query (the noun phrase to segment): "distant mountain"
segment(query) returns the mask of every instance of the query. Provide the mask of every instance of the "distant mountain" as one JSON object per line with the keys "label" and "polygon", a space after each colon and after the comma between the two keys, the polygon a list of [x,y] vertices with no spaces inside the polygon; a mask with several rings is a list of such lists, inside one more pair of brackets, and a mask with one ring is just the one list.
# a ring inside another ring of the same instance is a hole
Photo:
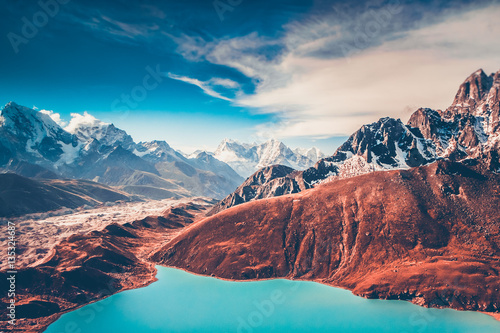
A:
{"label": "distant mountain", "polygon": [[[240,189],[227,197],[214,208],[214,212],[245,202],[257,199],[298,192],[329,180],[346,178],[376,171],[410,168],[428,164],[441,159],[460,161],[471,159],[477,159],[486,164],[491,171],[500,172],[500,134],[499,129],[500,71],[488,76],[482,70],[478,70],[467,78],[458,91],[452,105],[444,111],[421,108],[414,112],[405,126],[399,119],[383,118],[376,122],[363,126],[348,138],[346,142],[340,146],[332,156],[321,159],[313,166],[303,171],[291,172],[281,178],[270,178],[257,189],[252,189],[262,195],[252,197],[247,195],[241,200],[232,200]],[[279,191],[273,191],[277,183],[281,184]],[[256,175],[266,171],[261,169]]]}
{"label": "distant mountain", "polygon": [[304,156],[308,158],[312,161],[316,162],[321,159],[327,156],[317,148],[315,147],[311,147],[313,148],[297,148],[292,151],[295,153]]}
{"label": "distant mountain", "polygon": [[261,168],[277,164],[288,166],[300,170],[305,169],[313,165],[317,161],[317,157],[323,155],[316,148],[304,151],[307,156],[302,154],[298,150],[294,151],[281,142],[273,139],[267,141],[261,144],[250,144],[240,143],[234,140],[224,139],[214,153],[214,157],[228,164],[243,177],[247,177]]}
{"label": "distant mountain", "polygon": [[209,159],[205,156],[196,157],[189,159],[173,149],[165,141],[158,141],[135,143],[131,136],[113,125],[101,121],[86,112],[82,115],[73,114],[70,122],[64,129],[53,120],[50,113],[43,111],[37,111],[11,102],[6,105],[0,115],[0,170],[17,173],[26,177],[45,178],[66,178],[87,179],[114,186],[118,186],[130,193],[156,199],[195,196],[207,196],[219,199],[232,192],[244,179],[238,175],[226,164],[213,158]]}
{"label": "distant mountain", "polygon": [[245,180],[239,175],[227,164],[217,159],[212,155],[205,152],[200,152],[195,156],[189,157],[190,164],[198,168],[199,169],[209,171],[213,173],[222,177],[226,177],[234,182],[240,183]]}
{"label": "distant mountain", "polygon": [[7,174],[0,174],[0,217],[9,217],[35,213],[43,212],[65,208],[73,209],[85,205],[95,206],[106,202],[129,201],[136,199],[126,193],[116,190],[104,185],[89,181],[77,180],[35,180],[27,178],[14,174],[9,173]]}
{"label": "distant mountain", "polygon": [[167,142],[163,141],[155,141],[148,142],[141,142],[136,145],[134,153],[139,156],[148,161],[154,163],[161,162],[186,161],[186,158],[180,153],[175,150],[169,146]]}
{"label": "distant mountain", "polygon": [[120,146],[127,150],[134,149],[135,144],[131,136],[129,135],[123,130],[116,128],[113,124],[109,124],[97,119],[85,111],[84,115],[74,114],[69,124],[63,129],[76,136],[85,146],[85,151],[97,141],[98,146],[111,147],[115,147]]}

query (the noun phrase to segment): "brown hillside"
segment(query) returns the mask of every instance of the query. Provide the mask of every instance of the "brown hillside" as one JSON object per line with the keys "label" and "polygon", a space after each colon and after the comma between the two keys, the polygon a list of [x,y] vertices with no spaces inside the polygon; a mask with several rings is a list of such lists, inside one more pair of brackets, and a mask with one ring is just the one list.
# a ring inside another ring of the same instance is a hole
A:
{"label": "brown hillside", "polygon": [[459,163],[440,161],[430,165],[407,170],[378,172],[332,182],[297,194],[251,202],[234,207],[206,219],[186,230],[151,257],[161,264],[183,268],[198,273],[239,280],[281,277],[313,280],[350,289],[356,294],[368,297],[410,300],[421,305],[496,312],[500,311],[500,176],[492,173],[483,173]]}

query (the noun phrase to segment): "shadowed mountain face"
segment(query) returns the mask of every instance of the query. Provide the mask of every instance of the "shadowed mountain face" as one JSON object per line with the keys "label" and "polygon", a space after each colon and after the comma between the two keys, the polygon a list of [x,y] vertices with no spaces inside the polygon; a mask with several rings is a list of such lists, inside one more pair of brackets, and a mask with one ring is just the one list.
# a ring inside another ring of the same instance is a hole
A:
{"label": "shadowed mountain face", "polygon": [[297,194],[250,202],[226,210],[204,220],[182,233],[152,256],[153,260],[161,264],[183,268],[198,273],[239,280],[283,277],[313,280],[350,289],[356,294],[371,297],[409,300],[422,305],[494,312],[500,311],[500,223],[500,175],[483,170],[479,164],[473,167],[453,162],[439,161],[432,164],[407,170],[376,172],[331,182]]}
{"label": "shadowed mountain face", "polygon": [[202,156],[188,159],[173,149],[164,141],[143,142],[136,144],[127,133],[111,124],[104,123],[88,114],[74,117],[68,126],[63,128],[52,119],[49,113],[30,109],[11,102],[5,106],[0,115],[0,170],[16,173],[23,176],[38,178],[70,178],[87,179],[114,186],[119,186],[127,192],[154,199],[177,198],[201,195],[220,199],[232,192],[244,180],[226,164],[211,157]]}
{"label": "shadowed mountain face", "polygon": [[289,167],[281,165],[273,165],[262,169],[255,173],[250,177],[231,194],[216,205],[207,215],[213,215],[225,209],[225,208],[235,206],[242,203],[254,200],[282,195],[286,193],[296,193],[301,191],[297,182],[292,178],[287,178],[286,176],[296,171]]}
{"label": "shadowed mountain face", "polygon": [[[480,70],[468,77],[460,87],[451,106],[445,111],[422,108],[415,111],[405,126],[399,119],[383,118],[374,123],[363,126],[357,131],[331,156],[320,160],[314,166],[303,171],[291,172],[279,179],[273,178],[253,189],[261,195],[241,197],[241,188],[221,201],[213,211],[217,212],[232,206],[257,199],[292,193],[311,188],[316,184],[329,180],[345,178],[381,170],[406,169],[431,163],[440,159],[456,161],[473,158],[477,158],[488,162],[489,170],[496,172],[500,170],[499,154],[500,150],[499,117],[500,83],[500,71],[489,76]],[[279,191],[273,191],[277,183],[281,184]],[[260,169],[253,177],[264,172]]]}
{"label": "shadowed mountain face", "polygon": [[107,202],[126,201],[132,201],[134,198],[128,194],[95,182],[80,180],[35,180],[19,176],[15,174],[0,174],[0,217],[7,217],[18,216],[33,213],[43,212],[65,208],[71,209],[86,205],[93,206]]}

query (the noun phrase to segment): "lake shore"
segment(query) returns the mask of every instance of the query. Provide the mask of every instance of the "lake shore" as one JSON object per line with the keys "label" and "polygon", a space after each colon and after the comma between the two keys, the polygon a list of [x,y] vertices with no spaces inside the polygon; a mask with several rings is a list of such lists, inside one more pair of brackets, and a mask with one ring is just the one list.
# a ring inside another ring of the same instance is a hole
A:
{"label": "lake shore", "polygon": [[[346,289],[333,287],[311,281],[283,279],[274,279],[239,281],[220,279],[172,267],[158,266],[158,282],[141,291],[135,289],[101,305],[103,311],[91,321],[85,321],[86,315],[96,307],[91,306],[85,310],[73,313],[65,317],[47,332],[52,333],[60,332],[69,323],[73,323],[84,332],[107,332],[111,327],[124,332],[148,332],[167,331],[183,329],[187,331],[205,332],[236,331],[245,331],[242,327],[258,328],[264,332],[279,329],[295,333],[304,331],[305,326],[317,332],[330,332],[333,327],[348,329],[344,332],[363,332],[367,329],[376,333],[378,327],[385,332],[419,332],[422,327],[426,327],[428,333],[441,332],[446,329],[463,333],[479,328],[484,332],[496,332],[500,327],[498,322],[488,316],[478,316],[473,312],[461,314],[453,310],[426,309],[407,302],[397,302],[393,300],[370,300],[354,295]],[[228,311],[222,312],[217,306],[224,307]],[[425,321],[411,321],[417,317]],[[140,304],[145,305],[138,308],[132,304]],[[259,315],[261,319],[254,321]]]}

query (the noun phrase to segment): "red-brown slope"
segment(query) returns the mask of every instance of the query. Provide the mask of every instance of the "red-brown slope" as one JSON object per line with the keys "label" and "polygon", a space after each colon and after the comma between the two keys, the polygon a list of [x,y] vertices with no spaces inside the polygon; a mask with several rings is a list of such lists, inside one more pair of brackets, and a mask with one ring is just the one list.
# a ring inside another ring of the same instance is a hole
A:
{"label": "red-brown slope", "polygon": [[405,299],[427,306],[449,306],[454,308],[498,312],[500,308],[500,229],[500,176],[492,173],[482,174],[461,164],[441,161],[428,166],[402,171],[378,172],[332,182],[298,194],[250,202],[224,211],[192,226],[152,256],[153,260],[162,264],[183,268],[198,273],[233,279],[243,279],[284,277],[314,280],[351,289],[356,294],[369,297]]}

